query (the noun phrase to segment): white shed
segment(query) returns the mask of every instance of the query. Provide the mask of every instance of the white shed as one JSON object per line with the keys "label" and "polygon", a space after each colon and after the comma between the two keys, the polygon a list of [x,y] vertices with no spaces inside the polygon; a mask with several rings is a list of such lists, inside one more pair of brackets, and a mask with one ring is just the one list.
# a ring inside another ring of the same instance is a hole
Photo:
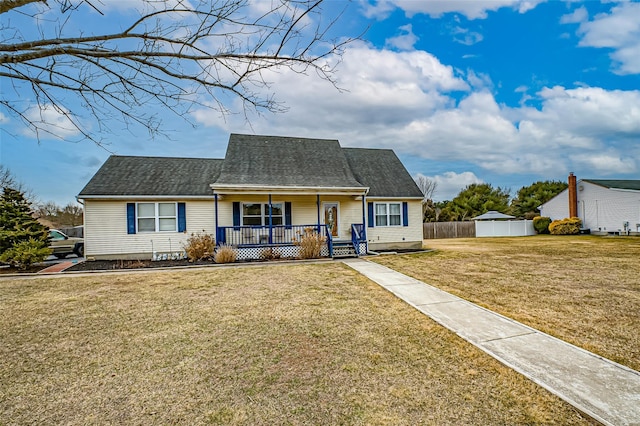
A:
{"label": "white shed", "polygon": [[509,220],[515,217],[495,211],[489,211],[490,212],[474,217],[476,232],[476,237],[520,236],[524,236],[535,235],[535,231],[531,220]]}

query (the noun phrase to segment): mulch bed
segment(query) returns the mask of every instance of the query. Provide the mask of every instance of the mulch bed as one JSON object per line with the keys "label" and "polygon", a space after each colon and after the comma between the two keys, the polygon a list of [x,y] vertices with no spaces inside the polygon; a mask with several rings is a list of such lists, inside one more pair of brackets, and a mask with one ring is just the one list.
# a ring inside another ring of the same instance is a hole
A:
{"label": "mulch bed", "polygon": [[190,262],[187,260],[164,260],[160,261],[142,260],[96,260],[92,261],[87,261],[74,265],[65,271],[85,271],[108,270],[122,270],[133,269],[152,268],[183,267],[197,265],[212,265],[216,263],[213,261],[202,261]]}
{"label": "mulch bed", "polygon": [[[79,272],[86,271],[123,270],[161,268],[216,265],[213,260],[204,260],[192,262],[184,259],[182,260],[164,260],[160,261],[142,260],[101,260],[87,261],[75,264],[64,271],[75,271]],[[0,274],[36,273],[51,265],[36,264],[25,270],[20,270],[8,267],[0,267]],[[380,254],[407,254],[424,252],[428,250],[420,249],[397,249],[399,250],[381,251],[377,252]],[[286,260],[296,260],[287,258],[285,259],[268,259],[245,260],[235,262],[236,264],[249,263],[281,261]]]}
{"label": "mulch bed", "polygon": [[16,268],[5,266],[0,267],[0,275],[9,274],[32,273],[36,273],[43,269],[51,265],[43,265],[37,264],[39,265],[33,265],[30,267],[24,270],[20,270]]}

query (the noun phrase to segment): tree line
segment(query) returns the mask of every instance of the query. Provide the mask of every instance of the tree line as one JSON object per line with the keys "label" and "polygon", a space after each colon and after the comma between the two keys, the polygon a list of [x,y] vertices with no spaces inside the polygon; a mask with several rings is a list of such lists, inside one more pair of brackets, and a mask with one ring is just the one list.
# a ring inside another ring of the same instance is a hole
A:
{"label": "tree line", "polygon": [[423,222],[465,221],[489,211],[496,211],[514,216],[521,219],[532,219],[540,214],[539,207],[557,195],[568,187],[566,182],[550,180],[536,182],[528,186],[524,186],[520,189],[515,197],[511,198],[510,189],[495,187],[488,183],[479,183],[471,184],[462,189],[458,195],[451,200],[441,201],[433,201],[433,195],[437,188],[437,183],[423,176],[419,176],[416,181],[424,195],[423,202]]}

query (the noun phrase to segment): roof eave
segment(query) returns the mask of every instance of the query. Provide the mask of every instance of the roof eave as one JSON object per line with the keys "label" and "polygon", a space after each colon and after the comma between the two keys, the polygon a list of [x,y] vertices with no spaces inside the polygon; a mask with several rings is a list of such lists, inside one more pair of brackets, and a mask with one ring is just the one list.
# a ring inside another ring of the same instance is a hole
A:
{"label": "roof eave", "polygon": [[188,199],[211,200],[215,198],[213,194],[209,195],[182,195],[178,194],[172,195],[84,195],[80,194],[75,198],[83,200],[165,200]]}
{"label": "roof eave", "polygon": [[342,195],[360,195],[368,193],[370,187],[333,187],[311,186],[280,186],[258,185],[242,185],[220,184],[212,184],[211,187],[214,192],[218,194],[268,194],[291,195],[311,194]]}
{"label": "roof eave", "polygon": [[369,200],[370,199],[375,199],[396,200],[423,200],[423,197],[419,196],[386,196],[368,195]]}

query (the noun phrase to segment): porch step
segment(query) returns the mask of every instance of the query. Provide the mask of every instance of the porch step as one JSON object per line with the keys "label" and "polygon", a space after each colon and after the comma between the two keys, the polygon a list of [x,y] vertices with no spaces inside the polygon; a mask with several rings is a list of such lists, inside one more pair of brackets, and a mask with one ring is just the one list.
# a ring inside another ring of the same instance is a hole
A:
{"label": "porch step", "polygon": [[359,257],[358,256],[352,243],[350,242],[345,242],[335,241],[333,245],[333,258]]}

